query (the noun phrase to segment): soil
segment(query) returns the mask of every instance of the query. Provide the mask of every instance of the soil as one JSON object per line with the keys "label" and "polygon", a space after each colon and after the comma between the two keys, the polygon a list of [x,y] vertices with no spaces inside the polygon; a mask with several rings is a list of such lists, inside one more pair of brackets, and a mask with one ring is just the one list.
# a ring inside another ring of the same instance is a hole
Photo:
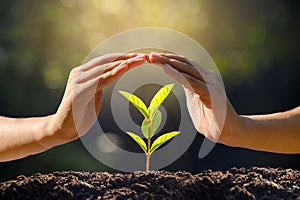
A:
{"label": "soil", "polygon": [[217,171],[207,170],[195,175],[188,172],[181,172],[155,171],[151,172],[147,175],[143,172],[127,173],[117,173],[113,174],[106,172],[76,172],[72,171],[60,172],[56,172],[48,174],[38,174],[28,177],[22,175],[13,180],[0,183],[0,199],[31,199],[53,199],[57,200],[62,199],[160,199],[237,199],[241,200],[246,199],[300,199],[300,172],[296,170],[277,168],[263,168],[253,167],[249,169],[241,168],[233,168],[225,172]]}

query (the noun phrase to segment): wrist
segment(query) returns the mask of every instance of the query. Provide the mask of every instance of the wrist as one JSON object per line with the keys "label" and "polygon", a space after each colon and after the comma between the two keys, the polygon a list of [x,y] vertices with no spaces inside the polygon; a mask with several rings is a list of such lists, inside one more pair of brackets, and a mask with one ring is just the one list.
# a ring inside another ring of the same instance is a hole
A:
{"label": "wrist", "polygon": [[222,131],[220,138],[220,142],[226,145],[234,147],[242,147],[244,142],[243,142],[246,130],[246,125],[244,120],[243,117],[239,116],[237,116],[235,120],[234,118],[234,123],[233,123],[226,125],[226,121],[225,120],[225,125]]}
{"label": "wrist", "polygon": [[239,115],[241,122],[241,128],[239,136],[240,138],[240,143],[239,147],[246,147],[248,142],[249,142],[249,137],[252,127],[251,119],[249,119],[249,117],[242,115],[240,117]]}
{"label": "wrist", "polygon": [[44,148],[42,149],[48,149],[64,142],[58,136],[57,125],[55,125],[55,115],[50,115],[45,117],[33,118],[34,122],[32,126],[32,130],[33,134],[35,137],[35,139],[34,139],[37,143],[38,144]]}
{"label": "wrist", "polygon": [[227,104],[227,110],[224,125],[220,136],[220,140],[219,142],[229,146],[236,147],[242,147],[243,145],[247,130],[247,121],[244,116],[238,115],[233,108],[230,103],[229,101]]}
{"label": "wrist", "polygon": [[79,136],[77,132],[72,114],[73,113],[66,113],[58,111],[57,113],[56,113],[52,116],[50,128],[53,133],[57,139],[61,140],[62,143],[66,143],[72,141],[76,139],[78,139]]}
{"label": "wrist", "polygon": [[32,127],[32,132],[33,130],[34,135],[38,135],[41,139],[42,138],[48,137],[54,135],[54,130],[52,126],[51,127],[53,116],[54,115],[48,115],[50,116],[40,117],[35,119],[35,122]]}

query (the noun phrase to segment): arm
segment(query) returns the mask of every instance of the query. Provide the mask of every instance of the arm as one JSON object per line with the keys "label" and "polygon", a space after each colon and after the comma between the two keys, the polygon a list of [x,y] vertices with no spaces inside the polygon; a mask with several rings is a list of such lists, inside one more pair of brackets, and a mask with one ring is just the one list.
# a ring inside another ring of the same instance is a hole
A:
{"label": "arm", "polygon": [[272,114],[262,115],[241,116],[243,123],[245,127],[245,132],[241,134],[241,142],[240,146],[252,149],[272,152],[283,153],[300,153],[300,106],[294,109],[284,112],[280,112]]}
{"label": "arm", "polygon": [[64,143],[64,141],[55,135],[53,130],[51,130],[50,123],[54,115],[51,115],[46,117],[28,118],[24,118],[16,119],[14,118],[0,117],[0,161],[6,161],[21,158],[27,155],[38,153],[42,151],[46,150],[56,145]]}
{"label": "arm", "polygon": [[44,151],[58,145],[66,143],[74,140],[85,134],[97,119],[101,104],[102,98],[102,89],[127,71],[144,63],[145,59],[144,55],[130,54],[107,54],[96,58],[80,66],[75,68],[71,71],[62,101],[56,113],[45,117],[23,118],[16,119],[14,118],[0,117],[0,162],[12,160],[21,158]]}
{"label": "arm", "polygon": [[[254,115],[248,116],[238,115],[229,101],[225,99],[226,109],[225,121],[220,133],[209,134],[209,127],[212,115],[219,116],[223,115],[217,109],[212,108],[209,90],[222,97],[222,88],[220,83],[222,80],[212,72],[185,57],[171,54],[162,54],[152,53],[148,58],[149,61],[163,66],[165,72],[182,84],[186,94],[187,101],[187,105],[191,117],[197,131],[201,133],[211,140],[231,146],[240,147],[263,151],[282,153],[300,153],[300,107],[285,112],[266,115]],[[203,76],[206,76],[205,81]]]}

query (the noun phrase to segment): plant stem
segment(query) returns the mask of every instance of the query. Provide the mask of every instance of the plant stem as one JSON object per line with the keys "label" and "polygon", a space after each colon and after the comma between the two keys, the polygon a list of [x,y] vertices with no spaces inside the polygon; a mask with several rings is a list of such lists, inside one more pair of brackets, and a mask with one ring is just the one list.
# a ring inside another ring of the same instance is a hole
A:
{"label": "plant stem", "polygon": [[147,146],[146,161],[146,168],[145,173],[147,174],[149,173],[150,163],[150,155],[151,157],[150,149],[150,145],[151,139],[150,135],[151,119],[147,119],[148,123],[148,133],[147,144],[148,148]]}
{"label": "plant stem", "polygon": [[145,172],[147,176],[149,172],[150,160],[150,154],[148,153],[146,153],[146,171]]}

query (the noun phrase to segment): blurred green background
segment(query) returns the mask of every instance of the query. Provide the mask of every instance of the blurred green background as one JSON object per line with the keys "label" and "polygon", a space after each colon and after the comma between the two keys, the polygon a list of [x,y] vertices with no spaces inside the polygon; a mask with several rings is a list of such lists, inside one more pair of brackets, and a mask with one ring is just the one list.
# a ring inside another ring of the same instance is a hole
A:
{"label": "blurred green background", "polygon": [[[191,37],[200,43],[212,57],[217,65],[223,77],[228,96],[239,114],[267,113],[286,110],[300,105],[300,58],[299,54],[300,34],[300,2],[295,0],[228,0],[224,1],[212,0],[164,0],[160,1],[146,0],[142,1],[136,0],[61,0],[43,1],[35,0],[13,1],[0,0],[0,115],[14,117],[42,116],[54,113],[59,105],[70,70],[74,67],[80,65],[89,52],[99,43],[110,36],[129,29],[142,27],[155,26],[173,29],[181,32]],[[203,138],[199,133],[189,150],[177,161],[164,169],[171,170],[185,170],[195,173],[205,169],[224,170],[234,166],[238,167],[263,166],[300,168],[300,155],[285,155],[253,151],[245,149],[233,148],[218,144],[206,158],[200,160],[197,156]],[[12,162],[0,163],[0,181],[11,179],[21,174],[29,175],[39,172],[45,173],[58,170],[113,171],[100,163],[89,154],[82,145],[80,141],[75,141],[40,154]]]}

